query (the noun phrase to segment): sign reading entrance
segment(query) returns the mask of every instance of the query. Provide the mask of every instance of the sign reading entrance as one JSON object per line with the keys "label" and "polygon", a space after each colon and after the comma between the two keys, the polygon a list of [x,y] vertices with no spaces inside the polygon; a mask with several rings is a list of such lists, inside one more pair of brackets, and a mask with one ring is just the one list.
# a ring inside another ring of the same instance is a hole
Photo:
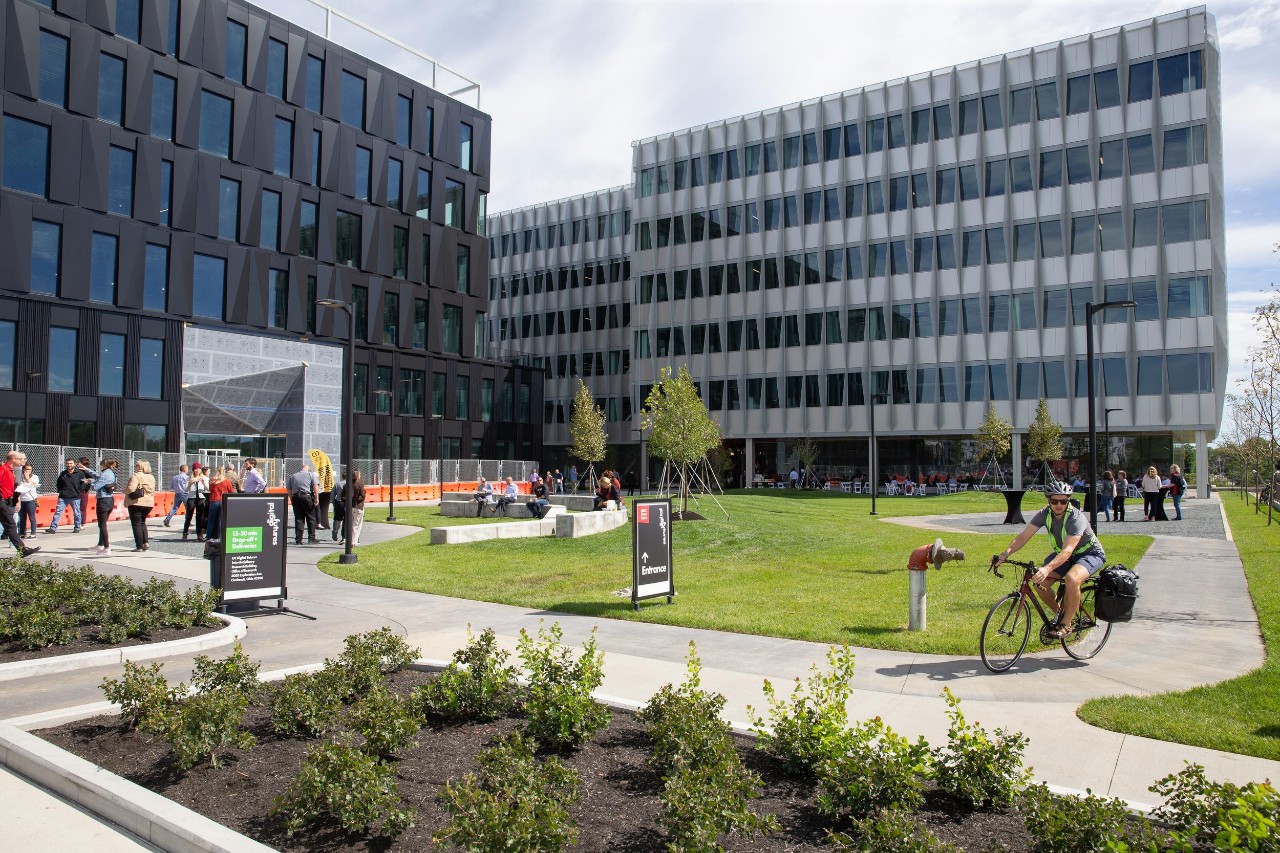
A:
{"label": "sign reading entrance", "polygon": [[664,596],[672,603],[674,592],[672,567],[671,532],[671,504],[669,499],[638,499],[633,502],[633,573],[632,596],[633,606],[638,610],[640,600]]}
{"label": "sign reading entrance", "polygon": [[267,598],[285,599],[286,494],[240,494],[232,493],[224,496],[222,513],[224,526],[221,582],[222,602]]}

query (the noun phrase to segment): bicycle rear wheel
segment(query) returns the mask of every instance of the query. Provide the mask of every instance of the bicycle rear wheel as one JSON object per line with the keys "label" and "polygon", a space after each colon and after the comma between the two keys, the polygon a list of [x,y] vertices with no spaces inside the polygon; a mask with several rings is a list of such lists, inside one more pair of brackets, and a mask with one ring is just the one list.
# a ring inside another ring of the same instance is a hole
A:
{"label": "bicycle rear wheel", "polygon": [[980,640],[981,657],[985,667],[992,672],[1004,672],[1014,665],[1025,650],[1030,636],[1031,620],[1030,608],[1021,595],[1015,593],[1005,597],[992,606],[985,619]]}
{"label": "bicycle rear wheel", "polygon": [[1063,648],[1070,657],[1079,660],[1091,659],[1099,653],[1105,645],[1111,632],[1112,623],[1097,620],[1095,606],[1096,584],[1089,583],[1082,587],[1080,607],[1075,618],[1071,633],[1062,639]]}

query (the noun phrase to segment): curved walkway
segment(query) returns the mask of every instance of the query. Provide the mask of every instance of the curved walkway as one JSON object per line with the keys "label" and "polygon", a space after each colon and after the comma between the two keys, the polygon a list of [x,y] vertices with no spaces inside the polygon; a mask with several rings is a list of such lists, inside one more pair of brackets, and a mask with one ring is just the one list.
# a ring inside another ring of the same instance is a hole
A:
{"label": "curved walkway", "polygon": [[[1004,726],[1029,736],[1027,759],[1039,781],[1149,803],[1148,785],[1192,760],[1204,764],[1210,776],[1242,782],[1280,777],[1280,763],[1097,730],[1075,718],[1079,702],[1094,696],[1174,690],[1225,679],[1259,666],[1265,657],[1235,546],[1226,540],[1159,536],[1138,567],[1143,592],[1133,622],[1116,626],[1108,646],[1096,661],[1072,662],[1059,650],[1022,659],[1015,671],[1000,675],[987,674],[977,657],[954,657],[858,649],[852,717],[879,716],[906,736],[924,735],[931,743],[945,742],[947,723],[940,694],[944,685],[964,699],[965,715],[989,728]],[[520,628],[535,629],[540,619],[562,623],[567,643],[580,643],[594,627],[606,659],[604,693],[641,703],[662,684],[682,679],[688,642],[695,641],[703,663],[703,685],[727,695],[727,714],[734,720],[747,720],[747,705],[763,705],[762,679],[784,686],[826,657],[825,644],[593,618],[364,586],[333,578],[315,568],[319,557],[335,549],[327,544],[290,548],[287,581],[290,607],[319,618],[314,622],[281,615],[251,620],[244,650],[263,662],[264,671],[317,662],[340,651],[344,636],[388,624],[405,633],[427,658],[444,659],[465,642],[467,626],[494,628],[503,644],[513,648]],[[111,668],[8,683],[0,702],[1,719],[101,700],[97,686]],[[151,553],[110,558],[102,568],[141,578],[156,574],[204,582],[208,565],[181,542],[155,544],[175,537],[156,527]],[[364,545],[409,535],[414,529],[365,521]],[[44,543],[48,557],[79,562],[85,557],[60,536]],[[169,678],[184,678],[191,667],[190,655],[166,662]],[[7,796],[13,779],[0,776],[0,796]],[[59,849],[32,836],[30,849]],[[926,528],[931,519],[918,517],[910,522]],[[974,614],[975,645],[981,614]]]}

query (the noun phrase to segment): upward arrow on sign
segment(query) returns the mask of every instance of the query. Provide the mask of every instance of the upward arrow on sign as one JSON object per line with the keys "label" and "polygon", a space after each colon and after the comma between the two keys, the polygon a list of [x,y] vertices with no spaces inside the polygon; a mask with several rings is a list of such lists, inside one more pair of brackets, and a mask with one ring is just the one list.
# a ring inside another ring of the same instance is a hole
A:
{"label": "upward arrow on sign", "polygon": [[643,552],[641,555],[641,560],[647,562],[648,558],[648,556],[647,552]]}

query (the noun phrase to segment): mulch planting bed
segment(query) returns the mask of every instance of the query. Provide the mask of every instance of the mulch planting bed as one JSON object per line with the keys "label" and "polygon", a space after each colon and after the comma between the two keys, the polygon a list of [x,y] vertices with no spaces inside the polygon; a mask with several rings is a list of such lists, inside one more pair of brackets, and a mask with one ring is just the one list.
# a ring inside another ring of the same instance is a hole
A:
{"label": "mulch planting bed", "polygon": [[112,645],[97,640],[98,627],[92,626],[80,626],[80,638],[71,644],[46,647],[34,650],[23,649],[18,643],[0,643],[0,664],[127,647],[195,637],[225,628],[222,621],[210,626],[195,626],[183,629],[161,628],[144,637],[132,638]]}
{"label": "mulch planting bed", "polygon": [[[518,714],[493,723],[422,729],[418,748],[404,751],[394,760],[399,796],[416,811],[416,825],[395,839],[350,835],[332,828],[311,827],[290,838],[285,834],[283,820],[269,815],[272,804],[294,778],[311,741],[280,737],[272,732],[267,710],[260,706],[249,710],[245,724],[259,740],[251,751],[233,751],[222,767],[199,766],[184,773],[172,769],[172,756],[164,740],[129,730],[115,717],[104,716],[37,732],[46,740],[270,846],[289,851],[425,850],[431,847],[431,835],[445,826],[448,816],[437,795],[444,784],[476,769],[475,754],[494,739],[522,726]],[[575,851],[654,851],[664,849],[665,839],[660,827],[662,778],[645,763],[650,748],[643,728],[630,713],[613,710],[613,722],[582,749],[561,758],[581,775],[580,798],[570,811],[580,830]],[[830,849],[825,843],[826,822],[816,810],[814,785],[787,777],[770,757],[756,751],[752,739],[740,736],[737,744],[746,764],[765,778],[765,795],[751,804],[754,811],[776,814],[783,829],[771,836],[727,839],[729,851],[797,851]],[[970,813],[939,792],[931,792],[919,817],[940,837],[970,850],[1030,851],[1031,837],[1017,812]],[[420,671],[403,671],[387,677],[390,688],[403,693],[434,676]]]}

